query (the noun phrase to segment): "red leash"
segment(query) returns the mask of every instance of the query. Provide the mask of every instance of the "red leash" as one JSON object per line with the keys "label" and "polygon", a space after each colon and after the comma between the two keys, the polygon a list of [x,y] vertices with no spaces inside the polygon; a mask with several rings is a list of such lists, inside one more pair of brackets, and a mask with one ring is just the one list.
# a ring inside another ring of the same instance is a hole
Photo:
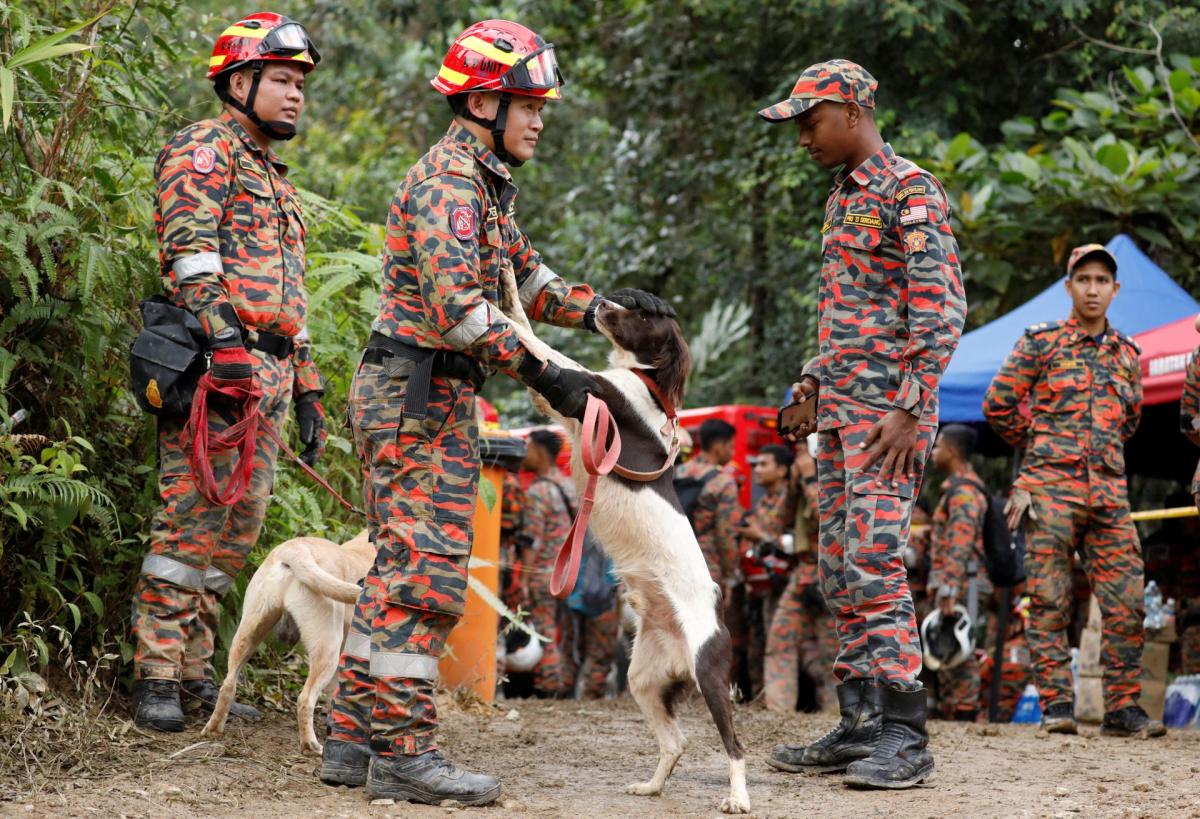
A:
{"label": "red leash", "polygon": [[[191,413],[184,430],[184,448],[188,449],[189,461],[197,489],[206,500],[217,506],[231,506],[240,501],[248,487],[252,473],[258,430],[260,425],[280,449],[308,475],[349,511],[365,516],[364,512],[347,501],[314,469],[302,461],[283,440],[269,420],[259,409],[263,395],[261,387],[251,379],[219,387],[212,381],[210,371],[201,376],[193,400]],[[217,393],[239,404],[236,414],[239,420],[222,433],[212,436],[207,421],[209,393]],[[233,472],[223,489],[218,489],[211,461],[212,454],[237,449],[238,457]]]}
{"label": "red leash", "polygon": [[[205,372],[200,378],[193,398],[190,417],[184,428],[184,445],[186,449],[190,441],[189,461],[196,488],[209,503],[219,506],[231,506],[241,500],[249,485],[252,473],[258,424],[260,417],[259,407],[263,394],[260,386],[250,379],[218,385],[213,382],[210,372]],[[223,432],[211,436],[208,421],[209,396],[213,393],[224,397],[237,405],[237,421]],[[233,472],[223,488],[218,488],[211,461],[212,454],[230,451],[237,451]]]}
{"label": "red leash", "polygon": [[[594,501],[599,477],[615,472],[628,479],[647,482],[655,480],[671,468],[678,453],[678,436],[674,437],[665,463],[661,469],[650,472],[634,472],[616,464],[621,452],[620,433],[605,402],[589,393],[582,424],[580,457],[588,478],[581,504],[567,536],[557,552],[550,583],[551,594],[561,599],[568,596],[576,585],[581,564],[583,542]],[[663,429],[664,434],[670,426],[677,429],[678,419],[674,408],[650,377],[641,370],[633,369],[668,415],[667,425]]]}
{"label": "red leash", "polygon": [[[595,492],[599,477],[611,473],[621,452],[620,435],[606,403],[589,392],[585,409],[581,439],[581,459],[588,478],[581,504],[567,536],[557,552],[549,589],[554,597],[565,598],[573,590],[577,581],[582,557],[583,542],[595,498]],[[609,444],[610,430],[612,440]]]}

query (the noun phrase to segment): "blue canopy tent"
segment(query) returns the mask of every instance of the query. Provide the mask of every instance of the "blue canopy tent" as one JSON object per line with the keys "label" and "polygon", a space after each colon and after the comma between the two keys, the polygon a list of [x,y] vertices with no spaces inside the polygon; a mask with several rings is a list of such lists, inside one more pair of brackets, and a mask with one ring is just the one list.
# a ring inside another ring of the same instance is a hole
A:
{"label": "blue canopy tent", "polygon": [[[1031,300],[1007,314],[964,335],[942,379],[940,390],[940,422],[983,422],[982,403],[987,388],[1025,329],[1036,323],[1066,319],[1071,309],[1071,303],[1063,285],[1064,276]],[[1139,250],[1128,236],[1120,233],[1105,246],[1116,257],[1121,290],[1109,309],[1109,320],[1117,328],[1130,336],[1200,312],[1200,304]]]}

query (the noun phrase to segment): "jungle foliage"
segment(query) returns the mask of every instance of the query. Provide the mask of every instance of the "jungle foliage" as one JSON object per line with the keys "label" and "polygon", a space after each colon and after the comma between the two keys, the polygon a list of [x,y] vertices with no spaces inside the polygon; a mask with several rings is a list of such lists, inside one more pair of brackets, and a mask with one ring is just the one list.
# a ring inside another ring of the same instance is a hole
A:
{"label": "jungle foliage", "polygon": [[[753,3],[730,0],[516,0],[499,5],[403,0],[286,1],[273,7],[307,23],[326,58],[308,86],[309,103],[298,139],[280,148],[305,196],[310,230],[310,323],[334,434],[323,468],[343,493],[357,492],[358,468],[340,421],[350,374],[375,309],[382,221],[396,181],[448,124],[448,108],[427,85],[452,36],[474,18],[508,15],[535,27],[556,44],[567,80],[565,101],[550,107],[540,156],[518,172],[521,223],[554,269],[604,290],[629,284],[672,298],[701,357],[688,403],[774,402],[814,346],[818,229],[829,176],[797,150],[793,128],[766,126],[754,111],[786,95],[800,69],[817,60],[840,55],[864,63],[880,78],[880,122],[897,150],[940,176],[952,201],[975,325],[1008,310],[1056,278],[1070,246],[1125,231],[1185,288],[1198,290],[1200,56],[1193,54],[1200,24],[1194,4],[1144,0],[1019,0],[1012,2],[805,0]],[[49,664],[48,628],[72,634],[77,657],[115,643],[128,660],[128,601],[156,504],[153,428],[126,394],[126,352],[138,328],[137,303],[158,289],[151,170],[157,151],[175,129],[218,110],[203,77],[213,38],[245,8],[224,3],[157,0],[0,0],[0,655],[0,677]],[[295,469],[282,464],[260,550],[295,534],[349,535],[357,525]],[[496,378],[487,389],[511,421],[530,417],[522,392]],[[595,339],[548,330],[579,359],[598,364],[603,349]],[[237,617],[236,592],[225,619]]]}

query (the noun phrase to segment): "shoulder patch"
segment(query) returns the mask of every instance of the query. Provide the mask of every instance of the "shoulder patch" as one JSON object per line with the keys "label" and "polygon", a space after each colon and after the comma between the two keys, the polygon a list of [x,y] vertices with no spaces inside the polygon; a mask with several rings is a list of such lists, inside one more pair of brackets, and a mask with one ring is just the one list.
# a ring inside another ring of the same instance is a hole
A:
{"label": "shoulder patch", "polygon": [[199,173],[206,174],[210,172],[214,169],[216,162],[216,151],[212,148],[208,146],[197,146],[192,153],[192,161],[193,169]]}
{"label": "shoulder patch", "polygon": [[926,194],[928,189],[926,185],[922,184],[914,184],[901,188],[895,195],[896,201],[900,202],[913,195],[922,195]]}
{"label": "shoulder patch", "polygon": [[928,209],[923,198],[919,203],[915,201],[909,205],[900,209],[899,220],[902,225],[911,225],[923,223],[928,221]]}
{"label": "shoulder patch", "polygon": [[476,237],[476,218],[474,209],[467,205],[458,205],[451,210],[449,218],[451,233],[462,242]]}
{"label": "shoulder patch", "polygon": [[904,241],[906,252],[910,254],[920,253],[925,251],[927,246],[927,234],[919,230],[905,232]]}

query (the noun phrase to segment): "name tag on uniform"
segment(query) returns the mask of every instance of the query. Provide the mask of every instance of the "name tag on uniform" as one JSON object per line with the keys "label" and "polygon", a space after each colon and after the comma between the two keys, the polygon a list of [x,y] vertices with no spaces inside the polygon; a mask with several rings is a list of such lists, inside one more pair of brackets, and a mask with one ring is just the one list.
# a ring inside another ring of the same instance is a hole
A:
{"label": "name tag on uniform", "polygon": [[848,213],[844,216],[843,225],[854,226],[861,226],[879,229],[883,229],[883,222],[880,217],[870,214]]}

